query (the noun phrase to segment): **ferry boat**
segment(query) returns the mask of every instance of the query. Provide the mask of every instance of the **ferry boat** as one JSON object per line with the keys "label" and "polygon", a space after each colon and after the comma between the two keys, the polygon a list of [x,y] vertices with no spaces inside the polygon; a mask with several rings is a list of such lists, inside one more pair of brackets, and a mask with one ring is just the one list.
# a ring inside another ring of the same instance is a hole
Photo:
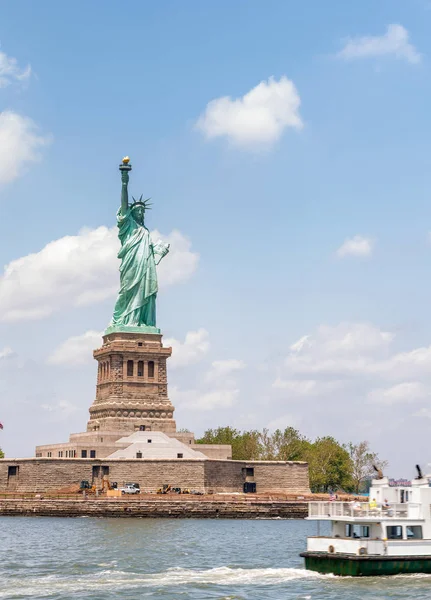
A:
{"label": "ferry boat", "polygon": [[[389,480],[380,473],[379,478],[372,481],[368,503],[356,501],[348,502],[331,501],[327,502],[310,502],[308,520],[317,520],[317,535],[307,537],[307,550],[299,555],[305,559],[305,567],[310,570],[344,576],[364,576],[391,575],[403,573],[431,573],[431,489],[428,477],[423,477],[418,465],[418,477],[412,481],[410,487],[393,487],[389,485]],[[320,524],[323,520],[331,523],[331,534],[327,536],[320,536]]]}

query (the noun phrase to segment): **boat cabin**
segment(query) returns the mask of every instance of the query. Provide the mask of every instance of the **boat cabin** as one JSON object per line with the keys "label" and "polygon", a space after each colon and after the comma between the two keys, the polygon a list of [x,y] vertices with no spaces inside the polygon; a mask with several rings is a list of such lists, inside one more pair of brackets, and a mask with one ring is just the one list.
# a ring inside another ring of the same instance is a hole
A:
{"label": "boat cabin", "polygon": [[[353,501],[349,502],[310,502],[308,519],[318,521],[318,532],[316,536],[312,536],[307,539],[307,552],[319,553],[359,555],[402,556],[410,554],[417,556],[431,555],[431,488],[427,478],[413,479],[411,487],[390,487],[388,478],[373,480],[368,502]],[[319,523],[323,521],[331,522],[331,531],[329,535],[320,535]]]}

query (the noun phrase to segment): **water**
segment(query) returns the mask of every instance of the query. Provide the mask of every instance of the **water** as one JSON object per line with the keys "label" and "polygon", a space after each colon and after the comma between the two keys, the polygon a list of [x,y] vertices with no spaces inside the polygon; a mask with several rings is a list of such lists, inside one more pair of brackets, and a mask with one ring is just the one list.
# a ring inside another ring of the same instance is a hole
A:
{"label": "water", "polygon": [[239,521],[227,520],[180,520],[65,518],[36,518],[0,517],[0,599],[37,599],[66,600],[75,599],[108,600],[114,599],[195,600],[359,600],[400,599],[431,600],[431,576],[419,575],[356,579],[316,574],[305,570],[299,552],[304,549],[306,535],[315,534],[315,523],[303,521],[273,520]]}

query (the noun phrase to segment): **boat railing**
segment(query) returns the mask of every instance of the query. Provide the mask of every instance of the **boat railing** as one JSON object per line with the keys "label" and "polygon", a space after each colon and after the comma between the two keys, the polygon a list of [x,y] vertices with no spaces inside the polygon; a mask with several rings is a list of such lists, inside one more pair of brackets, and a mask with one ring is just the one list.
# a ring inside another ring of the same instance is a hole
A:
{"label": "boat railing", "polygon": [[372,502],[369,503],[363,502],[317,501],[309,503],[309,518],[314,518],[331,519],[335,517],[367,518],[396,519],[422,519],[422,511],[421,504],[417,503],[392,503],[383,506]]}

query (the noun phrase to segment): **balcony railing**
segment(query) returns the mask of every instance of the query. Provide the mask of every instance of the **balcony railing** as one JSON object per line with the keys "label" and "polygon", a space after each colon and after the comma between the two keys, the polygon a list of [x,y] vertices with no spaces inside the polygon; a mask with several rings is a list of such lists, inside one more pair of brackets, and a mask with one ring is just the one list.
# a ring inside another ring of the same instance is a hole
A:
{"label": "balcony railing", "polygon": [[324,519],[330,519],[346,517],[351,518],[358,519],[422,519],[422,505],[418,503],[391,504],[387,507],[383,507],[379,505],[376,508],[368,503],[334,502],[319,502],[309,502],[309,518]]}

